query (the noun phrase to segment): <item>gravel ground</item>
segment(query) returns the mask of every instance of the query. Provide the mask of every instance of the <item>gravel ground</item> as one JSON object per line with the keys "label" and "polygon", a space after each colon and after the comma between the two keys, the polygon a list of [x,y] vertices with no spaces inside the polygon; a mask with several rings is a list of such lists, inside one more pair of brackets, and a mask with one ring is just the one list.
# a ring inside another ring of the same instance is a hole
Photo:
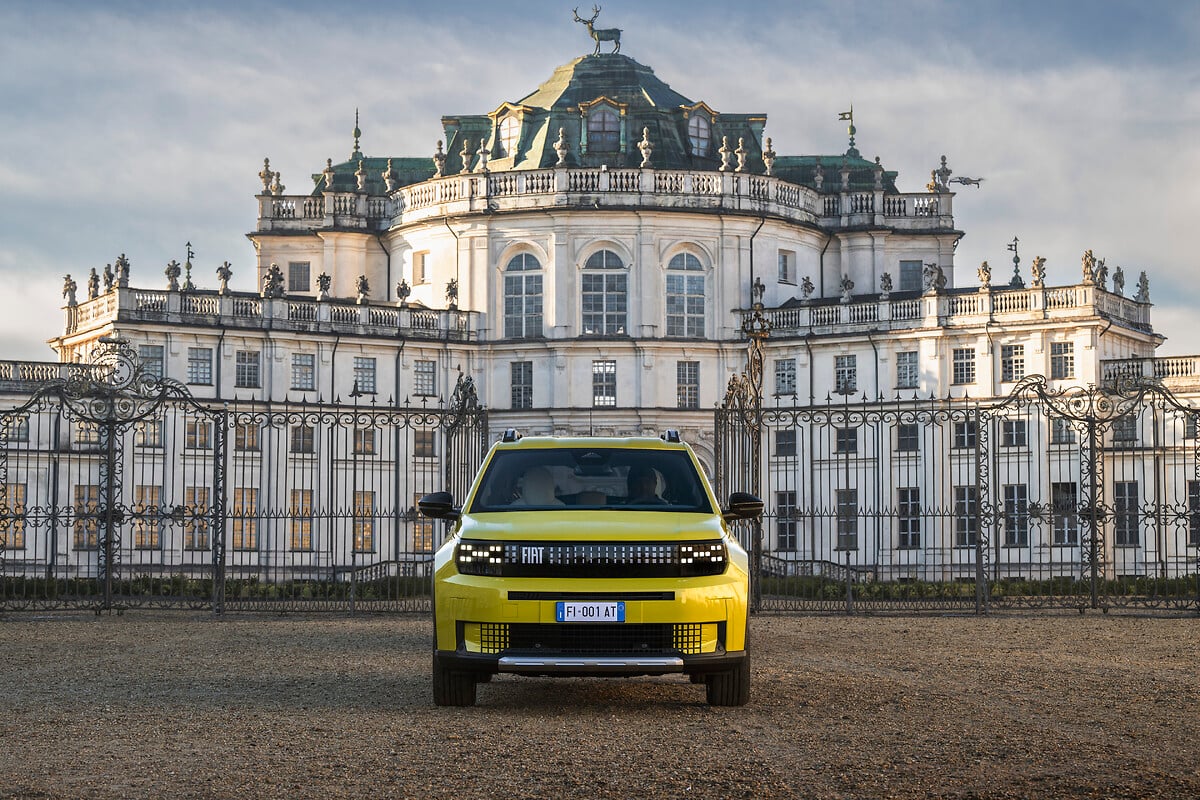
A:
{"label": "gravel ground", "polygon": [[204,615],[135,612],[122,616],[0,615],[0,796],[150,798],[294,797],[616,798],[971,797],[1195,798],[1200,795],[1200,620],[1074,615],[966,617],[760,617],[752,621],[753,685],[750,706],[714,710],[703,703],[703,688],[679,678],[557,680],[502,677],[480,687],[478,708],[438,709],[430,701],[428,617],[260,616],[217,619]]}

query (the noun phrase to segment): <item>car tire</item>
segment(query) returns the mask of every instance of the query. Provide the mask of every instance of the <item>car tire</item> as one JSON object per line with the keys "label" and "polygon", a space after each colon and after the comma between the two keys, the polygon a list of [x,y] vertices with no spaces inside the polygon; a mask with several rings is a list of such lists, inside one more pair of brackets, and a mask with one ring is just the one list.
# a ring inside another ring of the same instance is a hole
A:
{"label": "car tire", "polygon": [[712,674],[707,678],[706,687],[706,698],[709,705],[716,706],[742,706],[748,703],[750,686],[750,663],[748,653],[739,665],[729,670]]}
{"label": "car tire", "polygon": [[474,706],[476,702],[476,681],[474,675],[468,672],[452,670],[444,666],[435,651],[433,655],[432,674],[433,698],[436,706],[454,706],[459,707]]}

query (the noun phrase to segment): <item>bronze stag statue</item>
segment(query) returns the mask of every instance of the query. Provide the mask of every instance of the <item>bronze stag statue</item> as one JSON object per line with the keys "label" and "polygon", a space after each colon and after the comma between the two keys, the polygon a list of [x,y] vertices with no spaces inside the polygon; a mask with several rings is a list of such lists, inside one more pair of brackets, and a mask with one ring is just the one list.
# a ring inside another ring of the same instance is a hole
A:
{"label": "bronze stag statue", "polygon": [[610,41],[614,43],[613,53],[620,53],[620,40],[621,30],[616,28],[596,29],[593,25],[602,8],[598,6],[593,6],[593,16],[586,20],[579,17],[578,8],[574,9],[574,17],[575,21],[585,25],[591,37],[596,44],[593,55],[600,55],[601,42]]}

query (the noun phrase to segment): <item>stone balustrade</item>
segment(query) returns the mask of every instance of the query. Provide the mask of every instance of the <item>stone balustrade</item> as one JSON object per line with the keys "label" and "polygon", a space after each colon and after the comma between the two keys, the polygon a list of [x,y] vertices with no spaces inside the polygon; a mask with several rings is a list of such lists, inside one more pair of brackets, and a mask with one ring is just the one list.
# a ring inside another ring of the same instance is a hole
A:
{"label": "stone balustrade", "polygon": [[0,391],[8,391],[25,393],[34,391],[41,386],[51,381],[72,379],[82,377],[93,369],[93,365],[72,363],[18,361],[0,361]]}
{"label": "stone balustrade", "polygon": [[259,195],[258,231],[310,229],[315,227],[383,230],[395,225],[448,216],[570,206],[602,206],[645,209],[715,209],[758,215],[764,214],[832,229],[862,225],[888,226],[909,230],[952,230],[952,193],[886,194],[882,191],[827,194],[774,177],[739,173],[643,169],[610,169],[602,168],[568,168],[451,175],[396,189],[389,197],[370,197],[365,194],[326,192],[322,197]]}
{"label": "stone balustrade", "polygon": [[1117,359],[1104,360],[1101,364],[1101,377],[1105,382],[1114,381],[1120,378],[1153,378],[1169,383],[1195,385],[1200,382],[1200,356],[1169,356],[1160,357]]}
{"label": "stone balustrade", "polygon": [[[944,293],[901,298],[876,296],[846,303],[828,299],[788,308],[765,309],[763,313],[771,325],[773,335],[781,337],[803,335],[809,332],[820,334],[847,333],[865,330],[892,330],[910,328],[914,325],[947,327],[977,325],[991,321],[1053,318],[1057,320],[1100,315],[1141,330],[1150,330],[1150,305],[1110,293],[1096,286],[1079,285],[1070,287],[978,290],[960,289]],[[743,322],[748,319],[750,311],[742,310]]]}
{"label": "stone balustrade", "polygon": [[305,297],[264,298],[250,293],[219,294],[214,291],[187,292],[125,288],[116,288],[111,292],[66,308],[67,317],[66,334],[70,335],[99,327],[110,322],[151,322],[304,332],[323,332],[468,341],[478,339],[481,322],[478,312],[366,303],[360,304],[344,300],[319,301]]}

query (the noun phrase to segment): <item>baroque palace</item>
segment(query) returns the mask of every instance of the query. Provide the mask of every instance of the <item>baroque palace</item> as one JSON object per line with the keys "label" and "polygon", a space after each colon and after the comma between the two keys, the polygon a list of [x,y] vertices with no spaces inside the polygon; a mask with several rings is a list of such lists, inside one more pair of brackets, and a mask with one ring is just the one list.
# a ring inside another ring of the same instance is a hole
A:
{"label": "baroque palace", "polygon": [[[1011,574],[1076,574],[1087,557],[1087,523],[1077,518],[1089,487],[1079,474],[1088,446],[1086,423],[1031,413],[991,420],[987,451],[970,408],[1005,397],[1034,374],[1047,392],[1102,385],[1120,374],[1166,378],[1179,393],[1194,391],[1194,359],[1156,359],[1147,276],[1128,277],[1086,251],[1078,284],[1047,287],[1043,259],[1022,262],[1013,240],[1011,269],[956,265],[955,183],[945,158],[905,192],[897,173],[859,153],[851,112],[846,151],[816,156],[775,153],[765,113],[735,113],[683,95],[626,54],[596,52],[559,67],[536,90],[477,114],[442,117],[444,138],[421,157],[366,155],[357,124],[348,159],[317,161],[311,189],[290,195],[267,159],[263,164],[254,231],[257,293],[230,290],[231,265],[218,267],[216,288],[198,287],[190,258],[155,281],[125,259],[64,287],[66,329],[50,341],[60,364],[4,364],[7,407],[15,407],[42,383],[86,364],[100,340],[127,339],[148,376],[178,380],[197,401],[279,408],[434,408],[445,404],[463,375],[471,378],[493,434],[512,427],[527,435],[654,435],[677,428],[714,473],[723,471],[713,416],[732,380],[747,370],[747,333],[761,332],[761,400],[775,420],[762,433],[762,490],[769,510],[762,551],[781,561],[874,570],[876,578],[974,575],[978,531],[990,525],[991,561]],[[381,563],[419,557],[433,545],[410,512],[414,494],[434,490],[454,467],[436,439],[417,437],[375,474],[379,492],[353,492],[353,547],[340,551],[322,544],[321,488],[336,483],[317,468],[303,490],[285,481],[269,504],[265,486],[326,445],[374,454],[363,430],[341,444],[323,438],[318,425],[280,425],[279,461],[241,462],[221,486],[168,474],[211,434],[195,424],[174,433],[141,429],[130,435],[166,452],[126,473],[125,505],[208,510],[222,491],[238,564],[309,565],[340,562]],[[1097,499],[1110,510],[1103,545],[1114,575],[1185,569],[1195,555],[1196,476],[1110,465]],[[11,459],[5,484],[8,563],[58,559],[86,568],[71,552],[97,544],[82,520],[95,504],[95,466],[51,484],[44,470],[18,483]],[[88,423],[55,428],[12,416],[5,431],[8,447],[47,451],[89,441]],[[1182,412],[1115,423],[1108,439],[1167,431],[1192,470],[1195,418]],[[50,529],[16,525],[39,496],[75,510],[75,531],[53,547],[37,543]],[[141,549],[161,552],[205,544],[165,514]],[[260,434],[240,424],[226,447],[256,451]],[[1152,493],[1158,507],[1185,511],[1159,523],[1137,515]],[[428,479],[391,483],[388,470]],[[978,484],[986,458],[993,486]]]}

